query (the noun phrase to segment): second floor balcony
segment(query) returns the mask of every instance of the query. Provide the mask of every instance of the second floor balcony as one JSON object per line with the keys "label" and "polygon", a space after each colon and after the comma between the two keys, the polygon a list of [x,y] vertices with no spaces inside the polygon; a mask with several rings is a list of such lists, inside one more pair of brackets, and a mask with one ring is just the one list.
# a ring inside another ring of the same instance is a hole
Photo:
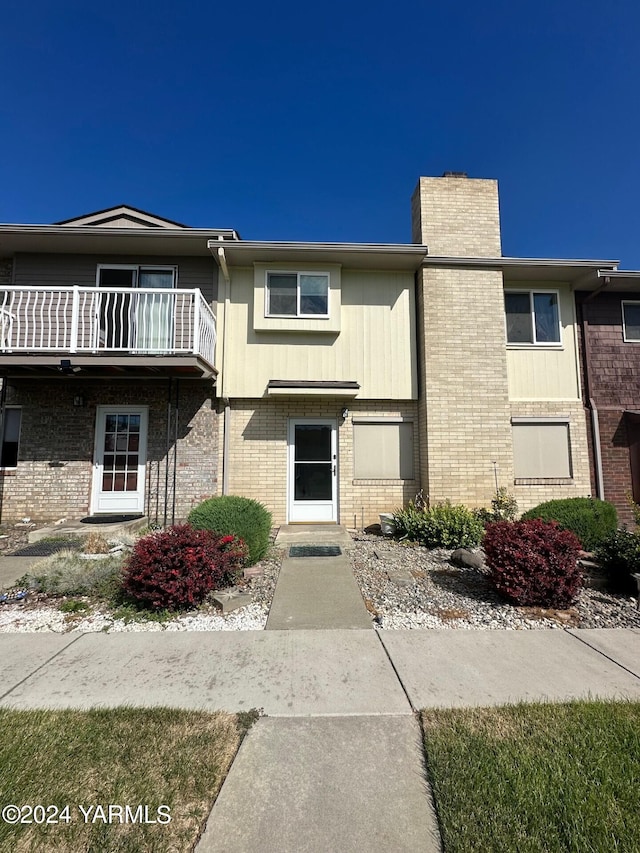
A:
{"label": "second floor balcony", "polygon": [[55,365],[63,357],[83,366],[95,368],[109,364],[125,369],[170,367],[203,376],[215,374],[216,317],[199,289],[101,288],[72,285],[67,287],[5,286],[0,290],[0,366],[6,370],[12,366]]}

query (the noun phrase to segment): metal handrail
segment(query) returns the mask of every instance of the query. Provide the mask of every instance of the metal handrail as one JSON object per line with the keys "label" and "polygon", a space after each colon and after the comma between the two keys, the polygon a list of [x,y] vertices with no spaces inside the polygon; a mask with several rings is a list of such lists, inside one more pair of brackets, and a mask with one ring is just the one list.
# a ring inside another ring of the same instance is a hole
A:
{"label": "metal handrail", "polygon": [[213,364],[216,339],[216,324],[215,315],[199,289],[109,288],[70,286],[28,286],[7,285],[0,287],[0,352],[58,352],[81,353],[122,352],[137,354],[196,354]]}

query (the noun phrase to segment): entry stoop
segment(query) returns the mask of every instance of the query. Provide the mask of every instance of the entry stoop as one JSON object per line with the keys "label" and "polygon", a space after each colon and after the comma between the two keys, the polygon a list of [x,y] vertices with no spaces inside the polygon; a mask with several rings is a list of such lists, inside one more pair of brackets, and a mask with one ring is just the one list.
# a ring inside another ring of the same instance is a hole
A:
{"label": "entry stoop", "polygon": [[346,528],[336,524],[290,524],[281,526],[275,540],[275,546],[280,547],[287,547],[291,545],[338,545],[342,551],[353,549],[354,543]]}
{"label": "entry stoop", "polygon": [[149,525],[149,519],[145,516],[133,516],[129,518],[125,516],[95,516],[87,519],[66,521],[62,523],[40,528],[29,532],[28,537],[29,543],[35,543],[44,538],[57,537],[73,537],[86,536],[93,532],[102,534],[106,537],[115,537],[119,534],[128,533],[132,534]]}

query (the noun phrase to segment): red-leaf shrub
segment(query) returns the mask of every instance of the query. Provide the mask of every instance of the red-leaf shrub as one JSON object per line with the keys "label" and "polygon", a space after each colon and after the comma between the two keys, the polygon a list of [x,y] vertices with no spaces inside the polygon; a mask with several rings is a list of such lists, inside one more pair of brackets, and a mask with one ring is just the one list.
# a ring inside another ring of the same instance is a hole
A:
{"label": "red-leaf shrub", "polygon": [[177,525],[141,538],[136,543],[125,568],[123,590],[129,597],[142,606],[154,609],[170,609],[189,608],[199,605],[210,591],[232,583],[234,572],[241,566],[247,550],[242,541],[231,535],[219,536],[209,530],[195,530],[189,525]]}
{"label": "red-leaf shrub", "polygon": [[488,525],[483,544],[490,573],[489,577],[499,594],[519,606],[538,606],[562,609],[570,607],[582,585],[582,575],[577,563],[581,543],[571,531],[560,529],[555,522],[544,522],[540,518],[515,522],[500,522]]}

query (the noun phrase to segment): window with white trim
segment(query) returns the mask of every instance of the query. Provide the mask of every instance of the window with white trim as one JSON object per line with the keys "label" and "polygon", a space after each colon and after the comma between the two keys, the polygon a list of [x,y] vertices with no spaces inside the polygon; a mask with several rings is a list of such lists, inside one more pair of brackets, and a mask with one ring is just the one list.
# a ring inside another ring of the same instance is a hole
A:
{"label": "window with white trim", "polygon": [[177,267],[116,264],[112,265],[106,264],[99,264],[97,270],[97,286],[109,288],[134,288],[173,289],[176,284]]}
{"label": "window with white trim", "polygon": [[6,407],[4,414],[2,433],[2,442],[0,454],[0,468],[9,469],[17,467],[19,443],[21,424],[21,409]]}
{"label": "window with white trim", "polygon": [[412,422],[383,422],[353,423],[354,469],[354,479],[414,479],[414,442]]}
{"label": "window with white trim", "polygon": [[523,422],[512,424],[514,460],[514,475],[516,479],[567,479],[572,477],[569,422]]}
{"label": "window with white trim", "polygon": [[640,342],[640,301],[630,301],[622,300],[622,307],[623,337],[625,342]]}
{"label": "window with white trim", "polygon": [[329,317],[329,274],[317,272],[274,272],[267,272],[266,301],[266,315],[280,317]]}
{"label": "window with white trim", "polygon": [[558,296],[557,291],[505,291],[505,307],[507,340],[507,344],[542,345],[561,345],[561,335]]}

